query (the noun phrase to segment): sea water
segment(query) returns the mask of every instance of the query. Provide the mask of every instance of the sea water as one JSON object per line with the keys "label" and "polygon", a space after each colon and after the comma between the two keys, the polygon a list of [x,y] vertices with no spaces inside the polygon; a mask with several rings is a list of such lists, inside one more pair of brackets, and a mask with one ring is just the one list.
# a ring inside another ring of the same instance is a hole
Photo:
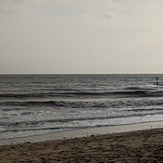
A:
{"label": "sea water", "polygon": [[[115,126],[133,124],[137,124],[149,122],[163,121],[163,75],[152,74],[140,75],[122,74],[120,75],[116,74],[108,75],[101,74],[97,75],[0,75],[0,139],[5,139],[35,135],[70,130],[93,127],[111,126]],[[156,77],[159,77],[159,85],[156,85]]]}

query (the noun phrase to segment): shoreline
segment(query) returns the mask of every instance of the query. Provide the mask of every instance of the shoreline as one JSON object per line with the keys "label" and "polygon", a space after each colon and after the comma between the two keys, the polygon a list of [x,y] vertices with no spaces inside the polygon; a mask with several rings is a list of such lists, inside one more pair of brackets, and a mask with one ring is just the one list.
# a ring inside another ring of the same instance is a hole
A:
{"label": "shoreline", "polygon": [[77,138],[88,137],[98,135],[112,134],[117,133],[121,133],[135,131],[147,130],[152,129],[163,128],[163,121],[161,121],[157,122],[144,123],[127,125],[116,126],[102,127],[98,127],[83,129],[74,130],[57,132],[44,134],[40,135],[31,136],[15,138],[8,139],[4,139],[0,140],[0,146],[7,145],[13,145],[27,143],[41,142],[46,141],[57,140],[70,139]]}
{"label": "shoreline", "polygon": [[102,163],[106,162],[110,163],[129,162],[139,163],[152,162],[162,162],[163,158],[163,128],[151,129],[138,131],[122,132],[118,133],[95,135],[84,137],[71,139],[53,140],[46,141],[40,142],[28,143],[13,145],[8,145],[0,146],[0,162],[5,163],[20,162],[51,163],[76,163],[76,162],[80,163],[84,163],[88,162],[93,163],[97,162]]}

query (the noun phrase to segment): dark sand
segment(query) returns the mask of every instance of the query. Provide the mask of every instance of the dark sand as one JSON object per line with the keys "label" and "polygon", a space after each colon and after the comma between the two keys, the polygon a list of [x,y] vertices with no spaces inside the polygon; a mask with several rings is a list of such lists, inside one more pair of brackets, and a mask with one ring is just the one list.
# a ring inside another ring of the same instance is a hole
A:
{"label": "dark sand", "polygon": [[0,146],[0,163],[21,162],[46,163],[50,162],[55,163],[59,162],[60,163],[64,162],[67,163],[78,163],[92,162],[99,163],[106,162],[110,163],[117,162],[132,162],[130,163],[139,162],[147,163],[150,162],[163,162],[163,129],[152,129],[150,130],[136,131],[120,133],[109,134],[103,135],[93,135],[89,137],[77,138],[70,139],[64,140],[52,140],[48,141],[31,143],[27,143],[16,145],[10,145]]}

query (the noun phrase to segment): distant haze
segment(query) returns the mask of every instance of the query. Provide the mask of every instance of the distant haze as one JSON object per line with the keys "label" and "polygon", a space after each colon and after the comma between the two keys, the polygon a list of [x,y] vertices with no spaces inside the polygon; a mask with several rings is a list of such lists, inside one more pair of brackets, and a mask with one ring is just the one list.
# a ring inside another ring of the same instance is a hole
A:
{"label": "distant haze", "polygon": [[86,73],[163,73],[163,0],[0,0],[0,74],[11,73],[49,73],[47,74]]}

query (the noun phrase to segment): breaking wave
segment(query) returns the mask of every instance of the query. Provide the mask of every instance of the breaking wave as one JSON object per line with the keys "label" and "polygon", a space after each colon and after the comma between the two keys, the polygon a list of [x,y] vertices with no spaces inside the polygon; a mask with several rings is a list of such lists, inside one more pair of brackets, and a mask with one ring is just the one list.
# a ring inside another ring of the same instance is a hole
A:
{"label": "breaking wave", "polygon": [[10,93],[0,94],[0,98],[3,99],[11,99],[22,98],[20,99],[29,98],[41,98],[58,97],[74,97],[79,98],[84,97],[88,97],[92,98],[97,97],[107,97],[112,98],[110,97],[119,98],[123,98],[140,97],[163,97],[163,91],[157,91],[151,90],[153,91],[145,90],[138,90],[136,91],[123,91],[105,92],[79,92],[57,92],[35,93],[23,93],[25,94],[17,93]]}
{"label": "breaking wave", "polygon": [[[157,99],[157,100],[154,98],[149,99],[143,98],[133,100],[128,98],[129,99],[120,99],[114,100],[116,99],[110,100],[94,100],[86,101],[80,100],[74,101],[76,100],[71,101],[57,100],[37,101],[1,101],[0,104],[2,106],[16,106],[20,107],[21,106],[26,107],[24,106],[37,107],[47,107],[62,108],[60,107],[69,108],[121,108],[128,107],[151,106],[149,105],[156,106],[163,105],[163,100],[161,99]],[[6,111],[9,111],[8,107],[6,110]],[[19,108],[16,108],[16,110],[19,110]],[[3,111],[5,111],[5,110],[4,108]]]}

